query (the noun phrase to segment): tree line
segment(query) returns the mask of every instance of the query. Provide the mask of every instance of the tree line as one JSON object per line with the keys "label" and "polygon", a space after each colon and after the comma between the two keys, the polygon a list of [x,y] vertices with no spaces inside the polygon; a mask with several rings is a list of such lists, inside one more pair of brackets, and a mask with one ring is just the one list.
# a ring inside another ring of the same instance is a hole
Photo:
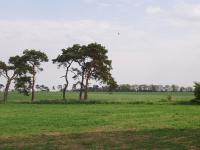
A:
{"label": "tree line", "polygon": [[[112,67],[112,61],[108,57],[108,51],[105,47],[100,44],[96,43],[92,43],[87,45],[82,45],[76,44],[71,47],[66,48],[61,50],[61,52],[56,58],[52,60],[53,64],[57,64],[58,68],[64,68],[66,73],[62,76],[65,78],[65,85],[63,89],[63,100],[67,102],[66,96],[66,92],[69,85],[69,73],[73,74],[73,78],[74,82],[73,87],[80,86],[79,95],[79,100],[88,100],[88,91],[89,81],[92,80],[98,81],[108,86],[110,91],[117,87],[117,83],[113,77],[111,73]],[[32,49],[25,49],[22,55],[13,56],[9,58],[8,63],[4,62],[0,60],[0,77],[4,77],[6,80],[6,85],[1,85],[1,87],[4,87],[4,91],[3,102],[6,103],[8,97],[10,85],[13,82],[15,86],[14,86],[16,90],[23,94],[27,95],[31,94],[31,102],[35,102],[35,89],[37,72],[38,73],[43,70],[41,63],[49,61],[47,54],[38,50]],[[44,87],[36,87],[39,88],[46,88]]]}

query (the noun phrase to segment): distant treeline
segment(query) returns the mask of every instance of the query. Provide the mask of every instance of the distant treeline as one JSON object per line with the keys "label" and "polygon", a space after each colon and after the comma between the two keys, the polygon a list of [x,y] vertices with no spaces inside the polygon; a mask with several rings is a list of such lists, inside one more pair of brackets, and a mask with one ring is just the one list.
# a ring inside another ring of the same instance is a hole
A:
{"label": "distant treeline", "polygon": [[[119,87],[115,89],[115,92],[193,92],[194,90],[194,88],[192,87],[186,87],[174,85],[144,85],[146,84],[138,85],[122,84],[118,86]],[[92,86],[94,87],[89,87],[89,91],[109,91],[109,88],[105,86],[106,87],[101,87],[97,85]]]}
{"label": "distant treeline", "polygon": [[[194,88],[192,87],[186,87],[175,85],[144,85],[146,84],[139,85],[121,84],[122,85],[118,85],[118,87],[112,92],[193,92],[194,90]],[[63,89],[65,86],[66,85],[62,85],[52,86],[51,88],[47,86],[43,85],[36,85],[35,87],[37,91],[43,91],[47,92],[56,91],[63,91]],[[110,87],[109,86],[105,86],[93,85],[94,86],[89,86],[88,89],[89,92],[108,92],[110,91]],[[67,91],[80,91],[80,89],[75,87],[72,87],[72,89]],[[0,92],[3,88],[3,86],[1,83],[0,86]],[[15,91],[14,89],[10,91]]]}
{"label": "distant treeline", "polygon": [[[146,84],[139,85],[121,84],[122,85],[118,85],[118,87],[114,90],[112,91],[117,92],[193,92],[194,90],[194,88],[192,87],[186,87],[175,85],[144,85]],[[110,91],[109,86],[105,86],[93,85],[88,87],[88,91],[93,92],[108,92]],[[57,85],[59,86],[54,86],[50,89],[46,90],[47,91],[62,91],[64,85]],[[78,91],[81,89],[74,87],[69,91]],[[41,90],[39,91],[45,91],[45,89]]]}

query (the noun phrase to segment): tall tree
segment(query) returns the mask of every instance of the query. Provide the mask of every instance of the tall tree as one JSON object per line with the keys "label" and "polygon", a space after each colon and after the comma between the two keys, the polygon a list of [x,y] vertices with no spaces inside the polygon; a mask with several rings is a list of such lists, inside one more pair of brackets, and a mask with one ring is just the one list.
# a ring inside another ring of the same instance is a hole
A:
{"label": "tall tree", "polygon": [[114,79],[113,79],[111,74],[110,72],[112,69],[112,61],[108,59],[107,52],[108,54],[108,50],[105,47],[100,44],[94,43],[92,43],[88,45],[86,49],[86,53],[88,54],[88,60],[89,60],[86,64],[85,82],[85,86],[84,99],[86,100],[88,97],[88,88],[89,80],[93,79],[102,82],[107,83],[111,83],[111,79],[114,84]]}
{"label": "tall tree", "polygon": [[99,44],[95,43],[92,43],[86,46],[82,46],[78,53],[78,57],[77,61],[80,67],[80,69],[74,69],[75,72],[76,70],[76,74],[75,78],[77,78],[77,76],[80,76],[81,77],[80,84],[80,99],[82,99],[82,93],[84,89],[84,99],[86,100],[88,97],[88,89],[89,81],[93,79],[94,80],[95,80],[106,83],[111,83],[111,77],[112,79],[112,83],[114,83],[115,82],[111,75],[110,71],[112,70],[112,66],[111,65],[112,61],[108,59],[107,53],[108,53],[107,49],[103,46]]}
{"label": "tall tree", "polygon": [[[77,55],[76,61],[78,64],[80,68],[77,67],[72,69],[75,74],[73,77],[76,81],[78,79],[78,82],[74,84],[75,86],[79,84],[80,86],[79,100],[82,100],[83,98],[83,94],[85,85],[84,84],[85,78],[86,68],[88,61],[89,61],[88,56],[87,46],[83,45],[84,46],[80,46],[82,47],[78,50],[76,55]],[[79,79],[80,76],[81,79]]]}
{"label": "tall tree", "polygon": [[35,96],[35,88],[36,76],[37,72],[42,71],[43,71],[43,68],[41,68],[41,63],[44,62],[48,62],[48,58],[46,54],[40,51],[39,51],[32,49],[27,49],[25,50],[24,50],[22,58],[23,58],[23,59],[30,68],[29,72],[31,77],[31,93],[32,91],[31,96],[32,94],[31,98],[31,102],[34,102]]}
{"label": "tall tree", "polygon": [[58,55],[57,58],[52,60],[54,64],[58,64],[58,68],[62,67],[65,68],[65,75],[63,76],[65,79],[66,84],[64,85],[63,92],[63,100],[67,101],[66,100],[66,92],[69,85],[69,79],[68,81],[69,72],[73,70],[71,70],[72,63],[76,61],[78,57],[77,55],[80,48],[81,48],[80,45],[76,44],[77,45],[73,45],[73,46],[66,49],[62,49],[62,54]]}
{"label": "tall tree", "polygon": [[4,103],[6,103],[8,95],[8,92],[12,81],[16,79],[18,75],[20,75],[26,72],[26,67],[21,57],[20,56],[16,56],[14,57],[10,57],[9,60],[8,64],[4,63],[6,62],[0,61],[0,76],[2,76],[7,80],[6,83],[4,91],[4,95],[3,99]]}

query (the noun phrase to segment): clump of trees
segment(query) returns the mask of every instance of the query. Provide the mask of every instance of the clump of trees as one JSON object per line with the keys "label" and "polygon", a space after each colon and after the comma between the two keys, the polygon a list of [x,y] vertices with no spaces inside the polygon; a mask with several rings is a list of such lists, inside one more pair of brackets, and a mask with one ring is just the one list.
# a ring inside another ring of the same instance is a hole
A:
{"label": "clump of trees", "polygon": [[[61,54],[59,54],[56,58],[52,60],[54,64],[58,64],[58,68],[65,68],[65,74],[61,77],[65,78],[65,84],[63,88],[61,84],[58,88],[63,91],[63,100],[67,101],[66,100],[66,92],[68,88],[69,84],[69,78],[71,73],[74,80],[73,88],[79,86],[80,88],[79,93],[80,91],[79,98],[81,100],[88,100],[88,90],[89,82],[92,80],[105,84],[108,86],[109,91],[111,91],[117,87],[117,83],[112,76],[111,72],[112,68],[112,62],[107,55],[108,51],[105,47],[100,44],[92,43],[88,45],[82,45],[76,44],[71,47],[66,48],[61,50]],[[34,102],[35,98],[35,88],[42,90],[49,90],[49,87],[36,85],[36,76],[38,72],[43,71],[43,68],[41,67],[41,63],[48,62],[48,58],[46,54],[40,51],[32,49],[26,49],[21,56],[15,56],[10,58],[7,64],[0,60],[0,77],[4,77],[7,81],[5,86],[3,85],[0,86],[1,88],[5,87],[4,92],[4,96],[3,101],[6,102],[9,93],[9,89],[12,82],[15,84],[15,89],[24,94],[27,95],[31,94],[31,102]]]}
{"label": "clump of trees", "polygon": [[71,47],[65,48],[67,49],[62,49],[62,53],[61,54],[56,57],[58,58],[53,59],[53,63],[58,65],[59,69],[61,67],[65,68],[65,73],[64,77],[66,82],[65,86],[63,89],[63,100],[67,100],[65,94],[69,84],[68,78],[70,73],[74,74],[73,75],[73,79],[76,81],[73,86],[75,87],[78,86],[80,87],[79,98],[81,100],[87,100],[88,98],[88,91],[89,81],[92,80],[98,81],[102,83],[107,84],[112,89],[117,87],[117,84],[111,74],[112,66],[112,61],[108,59],[107,53],[108,53],[107,49],[103,46],[99,44],[95,43],[92,43],[88,45],[80,45],[76,44]]}
{"label": "clump of trees", "polygon": [[[8,63],[6,64],[5,62],[1,61],[0,62],[0,76],[4,77],[6,79],[6,83],[4,91],[3,102],[6,103],[8,95],[8,93],[10,86],[13,81],[17,79],[17,77],[21,76],[22,74],[26,73],[27,69],[27,67],[22,58],[23,57],[17,56],[13,56],[15,57],[10,57]],[[3,87],[5,86],[0,86]]]}
{"label": "clump of trees", "polygon": [[38,85],[38,84],[34,87],[39,91],[44,91],[49,92],[50,90],[48,86],[42,85]]}
{"label": "clump of trees", "polygon": [[32,91],[32,96],[31,100],[32,102],[34,101],[35,89],[34,91],[35,85],[35,81],[36,73],[43,70],[40,66],[41,66],[41,62],[47,62],[48,60],[48,58],[46,54],[42,52],[31,49],[31,50],[25,49],[22,56],[18,56],[10,57],[7,65],[4,61],[0,61],[0,76],[2,76],[7,80],[4,91],[4,95],[3,102],[6,103],[8,95],[8,93],[11,83],[14,82],[15,84],[15,89],[19,91],[21,93],[25,93],[23,94],[29,95],[29,92]]}

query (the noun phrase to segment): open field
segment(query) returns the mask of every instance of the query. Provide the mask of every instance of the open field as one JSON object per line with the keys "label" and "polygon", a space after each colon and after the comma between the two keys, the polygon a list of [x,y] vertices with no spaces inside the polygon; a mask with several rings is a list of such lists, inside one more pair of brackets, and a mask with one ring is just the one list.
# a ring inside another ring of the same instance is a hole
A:
{"label": "open field", "polygon": [[[191,92],[137,92],[126,92],[110,93],[112,94],[106,93],[96,92],[93,92],[89,93],[89,100],[85,103],[127,103],[136,104],[140,103],[151,104],[174,103],[172,104],[179,103],[187,103],[192,99],[194,99],[194,94]],[[52,103],[60,101],[59,99],[63,98],[62,97],[62,93],[60,92],[38,92],[37,94],[36,92],[36,97],[37,103],[41,102],[42,103],[48,103],[52,102]],[[15,93],[17,92],[13,92],[9,94],[8,103],[29,103],[31,98],[30,96],[28,97],[21,94]],[[71,92],[67,93],[68,102],[71,103],[77,103],[78,95],[78,93],[74,92]],[[173,97],[172,98],[169,102],[168,97],[169,96]],[[1,92],[0,94],[0,98],[1,98],[3,94]]]}
{"label": "open field", "polygon": [[[58,104],[62,102],[58,100],[62,93],[49,93],[39,92],[37,95],[38,102],[43,104],[28,104],[30,97],[25,97],[16,93],[11,93],[7,105],[0,104],[0,149],[178,149],[200,149],[200,105],[193,104],[189,101],[194,98],[192,93],[115,93],[111,94],[105,93],[89,93],[90,100],[83,104],[76,101],[78,93],[69,93],[69,104]],[[167,99],[169,95],[173,96],[171,100]],[[44,104],[46,100],[50,104]]]}

